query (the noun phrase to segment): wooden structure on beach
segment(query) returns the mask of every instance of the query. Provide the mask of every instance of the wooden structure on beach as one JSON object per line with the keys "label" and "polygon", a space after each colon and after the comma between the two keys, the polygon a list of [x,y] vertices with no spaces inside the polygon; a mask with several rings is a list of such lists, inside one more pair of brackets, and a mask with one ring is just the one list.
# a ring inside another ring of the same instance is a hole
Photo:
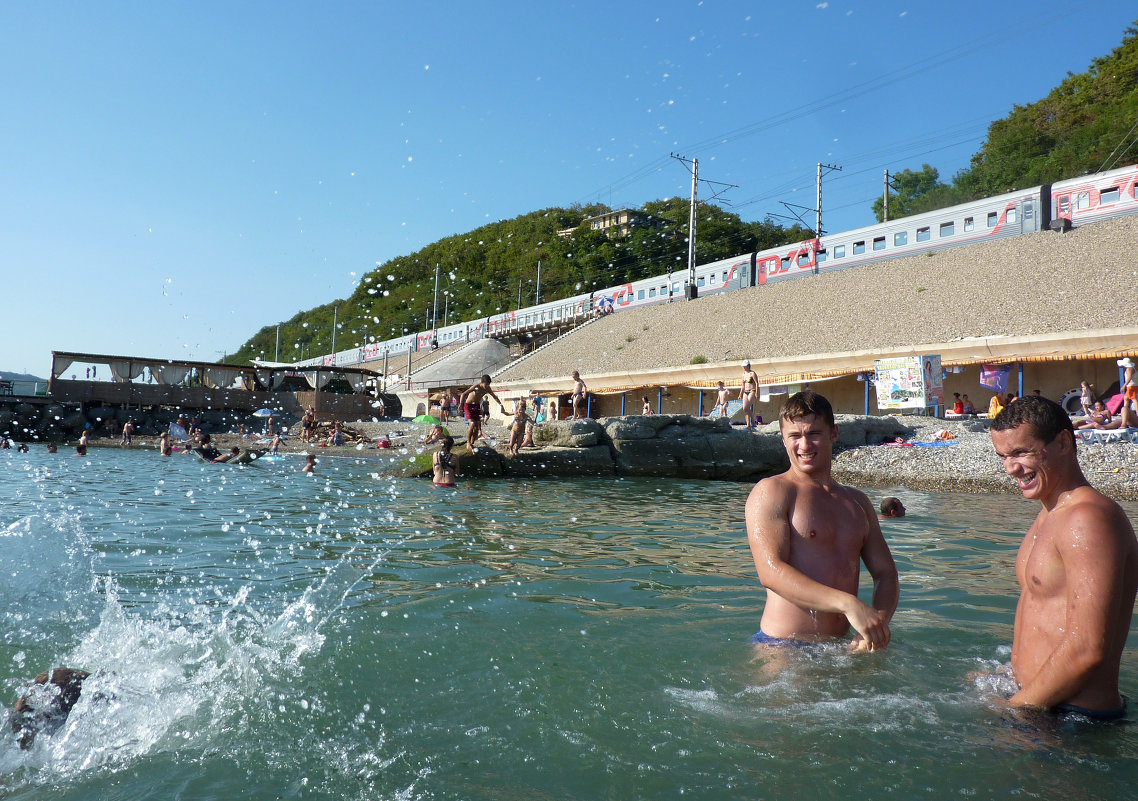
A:
{"label": "wooden structure on beach", "polygon": [[[314,407],[319,419],[340,420],[369,419],[375,415],[375,387],[380,374],[368,369],[346,367],[244,366],[220,363],[53,351],[48,396],[58,403],[129,408],[174,408],[185,411],[208,410],[247,412],[269,407],[287,416],[300,416],[305,408]],[[78,378],[78,369],[84,370],[84,378]],[[393,399],[384,399],[390,409]],[[76,372],[66,377],[74,367]]]}

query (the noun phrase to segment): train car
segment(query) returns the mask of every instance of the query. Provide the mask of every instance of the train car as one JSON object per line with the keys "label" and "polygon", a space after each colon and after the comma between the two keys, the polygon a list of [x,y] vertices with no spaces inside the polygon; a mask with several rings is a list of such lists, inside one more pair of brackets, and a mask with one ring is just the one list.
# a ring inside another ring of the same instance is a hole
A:
{"label": "train car", "polygon": [[1051,187],[1051,213],[1054,220],[1066,219],[1073,227],[1114,217],[1138,212],[1138,164],[1127,167],[1054,183]]}
{"label": "train car", "polygon": [[818,272],[825,272],[940,249],[965,245],[1044,230],[1050,222],[1048,186],[1039,186],[948,208],[822,237],[822,247],[818,254]]}
{"label": "train car", "polygon": [[753,266],[750,280],[745,286],[761,286],[769,283],[797,277],[804,274],[813,274],[817,272],[819,249],[819,243],[817,239],[784,245],[758,252],[752,255]]}

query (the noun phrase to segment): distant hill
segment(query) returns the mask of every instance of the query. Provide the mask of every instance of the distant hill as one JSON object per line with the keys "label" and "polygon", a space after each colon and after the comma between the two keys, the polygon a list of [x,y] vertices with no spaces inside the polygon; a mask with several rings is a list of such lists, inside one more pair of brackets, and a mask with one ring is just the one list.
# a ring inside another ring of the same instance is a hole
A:
{"label": "distant hill", "polygon": [[0,371],[0,380],[38,382],[46,382],[47,378],[38,377],[31,374],[28,374],[12,372]]}

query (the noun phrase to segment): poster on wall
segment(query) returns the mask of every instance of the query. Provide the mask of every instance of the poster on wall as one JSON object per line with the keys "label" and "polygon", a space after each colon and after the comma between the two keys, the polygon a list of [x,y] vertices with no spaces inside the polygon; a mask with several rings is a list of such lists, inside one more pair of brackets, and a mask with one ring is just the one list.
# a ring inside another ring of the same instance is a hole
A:
{"label": "poster on wall", "polygon": [[980,385],[997,393],[1004,393],[1007,389],[1011,368],[1011,364],[995,365],[987,365],[982,365],[980,376]]}
{"label": "poster on wall", "polygon": [[923,409],[929,406],[943,404],[943,390],[941,360],[939,355],[899,357],[875,360],[875,370],[874,383],[877,395],[877,405],[879,409]]}

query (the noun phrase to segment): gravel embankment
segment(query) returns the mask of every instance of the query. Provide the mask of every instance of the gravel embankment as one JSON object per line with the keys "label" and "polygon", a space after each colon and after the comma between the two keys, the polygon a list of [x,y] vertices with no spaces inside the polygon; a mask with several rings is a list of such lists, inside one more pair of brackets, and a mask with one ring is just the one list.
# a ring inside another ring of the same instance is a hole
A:
{"label": "gravel embankment", "polygon": [[969,337],[1017,336],[1133,326],[1133,317],[1124,311],[1138,307],[1138,270],[1134,257],[1134,243],[1138,241],[1138,216],[1091,225],[1065,234],[1046,232],[890,261],[685,302],[681,301],[616,313],[585,327],[500,374],[501,383],[565,376],[575,369],[584,375],[688,365],[698,355],[713,363],[751,359],[906,347],[916,343],[946,343]]}

